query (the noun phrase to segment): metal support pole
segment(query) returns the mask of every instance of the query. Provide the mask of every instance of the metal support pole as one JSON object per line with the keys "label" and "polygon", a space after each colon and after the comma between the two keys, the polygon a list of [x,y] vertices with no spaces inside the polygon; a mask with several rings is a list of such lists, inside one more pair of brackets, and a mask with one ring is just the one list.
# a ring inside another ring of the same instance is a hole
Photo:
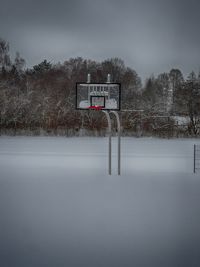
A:
{"label": "metal support pole", "polygon": [[111,83],[111,75],[109,73],[107,76],[107,83]]}
{"label": "metal support pole", "polygon": [[[88,90],[88,103],[90,103],[90,89],[89,84],[87,88]],[[88,73],[87,78],[87,83],[90,83],[91,81],[91,74]]]}
{"label": "metal support pole", "polygon": [[106,116],[108,124],[108,129],[109,139],[108,154],[108,172],[110,176],[111,174],[111,121],[110,116],[108,112],[109,111],[103,110],[102,111]]}
{"label": "metal support pole", "polygon": [[87,83],[90,83],[91,81],[91,74],[88,73],[87,78]]}
{"label": "metal support pole", "polygon": [[195,174],[196,168],[196,145],[194,143],[194,167],[193,171]]}
{"label": "metal support pole", "polygon": [[118,137],[118,175],[120,175],[121,171],[121,127],[120,122],[119,115],[116,111],[112,111],[109,113],[113,113],[115,116],[117,121]]}

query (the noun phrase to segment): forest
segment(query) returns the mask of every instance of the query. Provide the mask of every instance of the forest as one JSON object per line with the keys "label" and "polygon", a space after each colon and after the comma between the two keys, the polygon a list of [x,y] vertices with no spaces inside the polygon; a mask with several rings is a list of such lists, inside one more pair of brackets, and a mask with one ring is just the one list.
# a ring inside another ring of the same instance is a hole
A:
{"label": "forest", "polygon": [[122,59],[118,58],[110,58],[101,62],[85,59],[80,57],[67,59],[60,63],[53,64],[45,59],[36,65],[30,68],[26,68],[26,62],[17,51],[14,60],[11,60],[10,50],[8,42],[0,38],[0,135],[54,135],[77,136],[105,136],[107,127],[105,119],[101,112],[92,110],[82,111],[75,109],[75,92],[76,82],[86,82],[87,74],[90,73],[92,82],[105,82],[108,72],[111,76],[112,82],[116,82],[121,83],[121,110],[119,113],[121,119],[122,129],[122,135],[127,136],[156,136],[169,138],[174,137],[196,137],[200,136],[200,75],[191,70],[191,71],[185,79],[180,69],[174,68],[167,72],[154,76],[147,77],[143,83],[139,75],[133,68],[127,67]]}

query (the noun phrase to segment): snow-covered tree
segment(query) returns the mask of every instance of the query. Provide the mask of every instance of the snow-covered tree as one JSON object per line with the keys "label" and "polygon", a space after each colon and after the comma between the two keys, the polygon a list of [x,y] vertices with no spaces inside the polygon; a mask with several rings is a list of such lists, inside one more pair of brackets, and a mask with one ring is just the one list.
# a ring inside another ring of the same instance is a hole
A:
{"label": "snow-covered tree", "polygon": [[4,70],[8,70],[9,69],[11,65],[11,61],[9,51],[9,43],[4,40],[1,37],[0,39],[0,67],[6,69]]}

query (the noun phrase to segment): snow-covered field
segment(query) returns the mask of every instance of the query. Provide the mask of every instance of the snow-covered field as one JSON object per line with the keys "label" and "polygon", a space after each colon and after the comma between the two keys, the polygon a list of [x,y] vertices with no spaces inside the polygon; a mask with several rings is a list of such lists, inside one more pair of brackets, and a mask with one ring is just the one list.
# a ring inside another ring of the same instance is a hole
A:
{"label": "snow-covered field", "polygon": [[108,162],[107,155],[107,138],[75,138],[53,137],[0,137],[0,267],[36,267],[40,266],[65,267],[81,266],[92,267],[130,267],[157,267],[167,267],[200,266],[200,173],[193,174],[193,143],[200,144],[200,140],[189,139],[167,140],[148,138],[122,138],[122,175],[117,177],[117,156],[116,151],[117,139],[113,138],[113,176],[106,175]]}

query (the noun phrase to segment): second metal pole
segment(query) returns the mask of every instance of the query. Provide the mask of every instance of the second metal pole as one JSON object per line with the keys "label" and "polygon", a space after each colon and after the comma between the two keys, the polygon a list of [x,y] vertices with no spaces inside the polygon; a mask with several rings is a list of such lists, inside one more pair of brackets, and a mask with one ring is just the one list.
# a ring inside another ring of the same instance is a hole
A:
{"label": "second metal pole", "polygon": [[111,174],[111,123],[110,116],[108,112],[109,111],[102,110],[106,116],[108,124],[108,130],[109,138],[108,153],[108,172],[110,176]]}
{"label": "second metal pole", "polygon": [[194,143],[194,162],[193,171],[195,174],[196,168],[196,145]]}
{"label": "second metal pole", "polygon": [[112,112],[115,116],[117,121],[118,137],[118,175],[122,174],[121,173],[121,129],[119,115],[116,111],[111,111],[111,114]]}

